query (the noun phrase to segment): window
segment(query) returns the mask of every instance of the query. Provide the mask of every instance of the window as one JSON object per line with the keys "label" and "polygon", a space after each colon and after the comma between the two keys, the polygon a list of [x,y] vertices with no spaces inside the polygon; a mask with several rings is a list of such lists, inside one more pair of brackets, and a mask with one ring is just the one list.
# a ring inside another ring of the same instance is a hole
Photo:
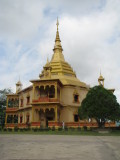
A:
{"label": "window", "polygon": [[79,94],[76,88],[73,93],[73,102],[75,103],[79,103]]}
{"label": "window", "polygon": [[27,104],[31,103],[30,102],[30,96],[28,96],[27,99]]}
{"label": "window", "polygon": [[29,115],[27,115],[26,118],[26,122],[29,123]]}
{"label": "window", "polygon": [[75,94],[74,97],[74,102],[79,102],[79,95]]}
{"label": "window", "polygon": [[79,119],[77,114],[75,114],[74,117],[74,122],[78,122]]}
{"label": "window", "polygon": [[23,119],[22,115],[21,117],[20,115],[20,123],[22,123]]}
{"label": "window", "polygon": [[21,99],[21,103],[20,106],[23,107],[23,99]]}

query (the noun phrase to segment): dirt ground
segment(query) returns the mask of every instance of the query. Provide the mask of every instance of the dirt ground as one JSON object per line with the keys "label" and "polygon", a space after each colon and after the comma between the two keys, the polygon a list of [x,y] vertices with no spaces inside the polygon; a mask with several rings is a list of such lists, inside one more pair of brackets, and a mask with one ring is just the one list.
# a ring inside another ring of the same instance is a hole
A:
{"label": "dirt ground", "polygon": [[120,160],[120,137],[106,136],[76,136],[60,135],[62,136],[56,135],[0,135],[0,160],[52,160]]}

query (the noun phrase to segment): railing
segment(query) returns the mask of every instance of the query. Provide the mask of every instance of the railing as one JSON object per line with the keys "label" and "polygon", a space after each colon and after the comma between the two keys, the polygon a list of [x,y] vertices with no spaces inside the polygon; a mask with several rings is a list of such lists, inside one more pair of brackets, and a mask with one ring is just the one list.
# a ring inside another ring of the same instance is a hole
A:
{"label": "railing", "polygon": [[20,108],[18,107],[16,108],[6,108],[6,112],[11,112],[16,111]]}
{"label": "railing", "polygon": [[40,98],[36,100],[35,98],[33,101],[34,102],[59,102],[59,100],[54,98],[44,97],[40,97]]}

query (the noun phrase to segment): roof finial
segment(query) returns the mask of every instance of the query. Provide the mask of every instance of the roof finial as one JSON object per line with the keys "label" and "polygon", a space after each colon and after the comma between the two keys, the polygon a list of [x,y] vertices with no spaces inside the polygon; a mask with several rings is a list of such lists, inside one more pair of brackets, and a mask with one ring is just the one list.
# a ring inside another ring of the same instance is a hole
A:
{"label": "roof finial", "polygon": [[100,70],[100,77],[101,75],[101,68]]}
{"label": "roof finial", "polygon": [[57,16],[57,24],[56,22],[57,27],[57,31],[58,31],[58,27],[59,23],[58,18]]}
{"label": "roof finial", "polygon": [[49,63],[49,59],[47,55],[47,63]]}

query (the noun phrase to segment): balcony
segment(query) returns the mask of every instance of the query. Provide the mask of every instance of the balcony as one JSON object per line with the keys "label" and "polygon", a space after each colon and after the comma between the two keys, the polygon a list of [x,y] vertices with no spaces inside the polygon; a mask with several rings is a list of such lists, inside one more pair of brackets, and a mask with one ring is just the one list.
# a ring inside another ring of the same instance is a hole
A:
{"label": "balcony", "polygon": [[59,102],[59,100],[55,98],[43,97],[38,98],[40,99],[35,99],[31,102],[36,103],[44,103],[55,102]]}
{"label": "balcony", "polygon": [[16,108],[6,108],[6,113],[11,112],[9,113],[13,112],[16,112],[18,109],[18,107],[14,107]]}

